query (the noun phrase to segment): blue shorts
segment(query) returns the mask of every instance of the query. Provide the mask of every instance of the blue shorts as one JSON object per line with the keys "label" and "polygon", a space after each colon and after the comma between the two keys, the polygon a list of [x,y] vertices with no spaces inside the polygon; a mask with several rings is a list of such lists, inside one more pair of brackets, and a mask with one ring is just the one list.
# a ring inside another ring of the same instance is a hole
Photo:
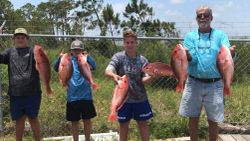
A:
{"label": "blue shorts", "polygon": [[118,111],[118,120],[120,123],[127,122],[132,118],[139,121],[142,120],[142,121],[151,119],[153,117],[153,113],[152,111],[149,103],[147,99],[146,101],[145,101],[138,103],[124,103],[124,105]]}
{"label": "blue shorts", "polygon": [[36,118],[38,116],[41,100],[41,96],[39,93],[38,95],[32,96],[10,96],[10,109],[12,120],[16,120],[20,118],[24,115],[28,116],[30,118]]}
{"label": "blue shorts", "polygon": [[224,101],[223,88],[224,86],[222,80],[210,83],[204,83],[194,79],[188,76],[185,86],[180,106],[179,110],[179,114],[182,116],[189,117],[199,117],[201,112],[202,106],[204,106],[206,113],[208,119],[215,122],[222,122],[224,119]]}

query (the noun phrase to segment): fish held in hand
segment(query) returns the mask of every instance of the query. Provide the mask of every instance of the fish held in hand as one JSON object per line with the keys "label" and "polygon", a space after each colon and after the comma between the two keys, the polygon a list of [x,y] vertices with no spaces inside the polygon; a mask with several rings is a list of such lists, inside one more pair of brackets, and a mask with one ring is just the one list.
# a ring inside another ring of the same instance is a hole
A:
{"label": "fish held in hand", "polygon": [[171,66],[167,64],[160,62],[153,62],[155,63],[150,63],[143,67],[142,71],[145,73],[150,74],[148,75],[159,76],[172,76],[173,74],[173,72]]}
{"label": "fish held in hand", "polygon": [[188,63],[186,51],[184,47],[180,44],[177,44],[175,48],[173,50],[171,56],[171,67],[175,76],[178,81],[176,88],[176,92],[183,92],[184,86],[185,81],[187,77],[187,69]]}
{"label": "fish held in hand", "polygon": [[231,95],[231,91],[230,87],[233,79],[234,71],[234,63],[232,58],[231,53],[229,48],[223,45],[220,49],[218,54],[217,61],[217,66],[220,73],[222,77],[224,84],[224,95],[229,96],[227,95]]}
{"label": "fish held in hand", "polygon": [[68,86],[68,82],[70,79],[72,75],[73,71],[73,65],[70,58],[70,53],[65,53],[64,55],[61,51],[61,58],[58,71],[59,80],[63,86],[63,87],[67,87]]}
{"label": "fish held in hand", "polygon": [[78,58],[78,64],[80,72],[90,83],[93,89],[93,90],[97,90],[99,87],[99,85],[98,84],[94,82],[91,70],[89,64],[87,62],[87,56],[82,54],[79,54],[77,58]]}
{"label": "fish held in hand", "polygon": [[34,56],[36,63],[36,68],[39,73],[40,78],[44,83],[46,91],[48,95],[51,95],[53,92],[50,86],[51,74],[51,70],[49,60],[42,47],[43,46],[37,45],[35,45],[34,48]]}
{"label": "fish held in hand", "polygon": [[116,116],[117,111],[121,108],[126,101],[128,97],[128,90],[129,86],[128,77],[129,76],[123,75],[119,81],[118,79],[118,84],[116,84],[113,95],[111,105],[111,112],[108,118],[109,121],[113,122],[117,120],[117,114]]}

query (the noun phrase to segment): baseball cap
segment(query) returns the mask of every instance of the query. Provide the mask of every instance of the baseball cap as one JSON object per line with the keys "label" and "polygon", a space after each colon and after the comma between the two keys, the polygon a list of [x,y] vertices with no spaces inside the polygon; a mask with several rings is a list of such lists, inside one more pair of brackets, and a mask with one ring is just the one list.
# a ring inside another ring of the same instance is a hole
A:
{"label": "baseball cap", "polygon": [[83,42],[79,40],[76,40],[72,42],[71,45],[70,49],[72,50],[73,49],[84,49],[84,47]]}
{"label": "baseball cap", "polygon": [[29,36],[27,30],[23,28],[17,28],[14,33],[14,36],[18,34],[22,34],[28,37]]}

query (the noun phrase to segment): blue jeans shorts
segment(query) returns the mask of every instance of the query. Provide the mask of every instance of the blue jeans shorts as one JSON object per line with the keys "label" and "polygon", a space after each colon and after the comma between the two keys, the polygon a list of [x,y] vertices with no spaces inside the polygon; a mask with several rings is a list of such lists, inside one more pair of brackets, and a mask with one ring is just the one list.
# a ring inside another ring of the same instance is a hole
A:
{"label": "blue jeans shorts", "polygon": [[145,101],[138,103],[124,103],[124,105],[118,111],[118,117],[117,117],[119,122],[122,123],[127,122],[131,119],[133,118],[135,120],[139,121],[143,121],[151,119],[153,116],[153,114],[149,103],[147,99],[146,101]]}
{"label": "blue jeans shorts", "polygon": [[222,80],[210,83],[204,83],[194,79],[190,77],[188,77],[186,81],[186,82],[181,101],[179,110],[179,114],[182,116],[189,117],[199,117],[203,106],[204,106],[208,120],[210,120],[216,122],[222,122],[224,119],[224,101],[223,88],[224,86]]}
{"label": "blue jeans shorts", "polygon": [[29,118],[33,118],[33,119],[37,117],[39,112],[41,100],[41,94],[38,94],[34,96],[10,96],[10,108],[11,116],[12,120],[18,120],[20,118],[25,115],[29,117]]}

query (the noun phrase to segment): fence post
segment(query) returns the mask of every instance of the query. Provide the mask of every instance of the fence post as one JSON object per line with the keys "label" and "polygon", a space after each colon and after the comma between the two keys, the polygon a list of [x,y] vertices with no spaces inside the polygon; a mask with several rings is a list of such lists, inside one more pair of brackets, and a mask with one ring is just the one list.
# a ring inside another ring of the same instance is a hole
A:
{"label": "fence post", "polygon": [[1,78],[0,80],[0,131],[2,134],[3,128],[3,112],[2,105],[3,107],[2,94],[2,87]]}

